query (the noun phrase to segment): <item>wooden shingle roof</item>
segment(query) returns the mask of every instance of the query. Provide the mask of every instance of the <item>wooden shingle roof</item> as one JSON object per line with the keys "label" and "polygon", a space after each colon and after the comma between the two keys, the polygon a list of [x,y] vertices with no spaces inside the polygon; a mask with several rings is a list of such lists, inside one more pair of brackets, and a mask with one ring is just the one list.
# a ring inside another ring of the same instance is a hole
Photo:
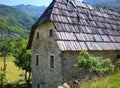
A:
{"label": "wooden shingle roof", "polygon": [[[111,11],[113,10],[106,9],[92,5],[91,5],[74,0],[71,0],[71,2],[66,2],[69,0],[54,0],[50,5],[45,12],[36,23],[34,26],[36,26],[48,21],[52,21],[54,25],[54,29],[55,39],[61,51],[70,51],[89,50],[120,50],[120,13],[116,11]],[[29,41],[28,46],[29,49],[31,46],[32,41]],[[34,32],[31,32],[31,39]]]}

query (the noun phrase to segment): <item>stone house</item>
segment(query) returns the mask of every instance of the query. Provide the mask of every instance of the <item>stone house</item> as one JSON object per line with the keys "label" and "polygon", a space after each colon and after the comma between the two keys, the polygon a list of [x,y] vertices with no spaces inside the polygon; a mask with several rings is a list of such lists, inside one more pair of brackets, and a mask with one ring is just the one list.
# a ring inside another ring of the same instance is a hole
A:
{"label": "stone house", "polygon": [[76,58],[81,50],[87,50],[94,56],[100,56],[110,58],[113,60],[117,57],[116,56],[120,54],[120,13],[115,11],[98,7],[84,3],[74,0],[53,0],[46,10],[38,20],[32,27],[32,28],[29,39],[27,48],[32,50],[32,83],[33,88],[57,88],[57,86],[64,82],[68,82],[70,80],[76,79],[79,77],[80,73],[78,69],[72,65],[76,62]]}

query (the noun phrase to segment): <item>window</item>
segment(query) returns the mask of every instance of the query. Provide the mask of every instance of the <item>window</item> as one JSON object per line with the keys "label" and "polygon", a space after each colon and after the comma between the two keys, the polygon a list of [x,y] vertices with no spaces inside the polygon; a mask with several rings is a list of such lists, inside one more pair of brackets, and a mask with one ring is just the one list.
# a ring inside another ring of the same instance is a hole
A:
{"label": "window", "polygon": [[40,56],[36,55],[36,65],[39,65],[39,57]]}
{"label": "window", "polygon": [[40,86],[38,82],[37,84],[37,88],[40,88]]}
{"label": "window", "polygon": [[50,68],[54,68],[54,56],[52,54],[50,57]]}
{"label": "window", "polygon": [[37,32],[36,38],[39,39],[39,32]]}
{"label": "window", "polygon": [[49,32],[49,36],[52,37],[53,36],[53,32],[52,28]]}

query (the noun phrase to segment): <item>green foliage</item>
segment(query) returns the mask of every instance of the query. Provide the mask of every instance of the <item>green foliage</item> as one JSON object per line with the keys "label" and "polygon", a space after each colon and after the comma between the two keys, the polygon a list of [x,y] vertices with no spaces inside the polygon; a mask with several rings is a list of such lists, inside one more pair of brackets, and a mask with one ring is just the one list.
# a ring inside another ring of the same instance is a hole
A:
{"label": "green foliage", "polygon": [[31,83],[30,86],[28,86],[24,83],[22,83],[18,85],[12,85],[12,88],[32,88]]}
{"label": "green foliage", "polygon": [[[19,44],[17,46],[14,54],[15,60],[14,62],[16,66],[25,71],[25,80],[28,85],[30,84],[31,70],[31,51],[30,50],[26,50],[26,44],[27,40],[26,39],[22,39],[20,43],[19,41]],[[28,72],[28,77],[27,75]]]}
{"label": "green foliage", "polygon": [[8,38],[0,38],[0,53],[4,51],[8,52],[7,53],[7,54],[11,54],[9,53],[14,54],[22,48],[20,47],[24,47],[25,48],[28,40],[25,38],[19,38],[15,37],[17,38],[13,37],[8,37],[10,38],[6,37]]}
{"label": "green foliage", "polygon": [[1,34],[0,32],[0,38],[1,36],[12,37],[10,36],[15,37],[13,36],[20,37],[28,37],[28,33],[30,32],[31,27],[35,21],[36,20],[32,17],[31,17],[23,12],[15,8],[9,6],[1,5],[0,6],[0,30]]}
{"label": "green foliage", "polygon": [[120,59],[117,59],[115,63],[115,68],[120,70]]}
{"label": "green foliage", "polygon": [[[8,19],[0,14],[0,29],[1,33],[6,34],[6,36],[15,36],[15,32],[17,34],[19,34],[19,36],[23,36],[21,37],[27,36],[27,33],[30,32],[26,30],[17,24],[13,22],[15,21],[10,20],[12,21],[8,21]],[[4,36],[5,36],[5,35],[4,34]],[[17,36],[17,35],[16,35],[16,36]]]}
{"label": "green foliage", "polygon": [[26,29],[30,29],[32,24],[36,21],[31,17],[23,12],[15,8],[9,6],[1,5],[0,6],[0,13],[2,17],[3,15],[4,19],[6,19],[9,24],[10,22],[10,25],[18,25],[18,26],[23,28]]}
{"label": "green foliage", "polygon": [[[21,53],[16,54],[15,57],[16,58],[14,62],[16,66],[25,71],[25,80],[27,85],[31,84],[30,83],[31,71],[31,52],[27,50],[24,48],[22,49],[20,50],[22,51],[18,51]],[[29,76],[27,76],[27,73],[29,73]]]}
{"label": "green foliage", "polygon": [[96,5],[97,6],[98,6],[105,8],[115,10],[120,12],[120,0],[82,0],[85,2]]}
{"label": "green foliage", "polygon": [[99,74],[104,74],[110,72],[114,69],[114,65],[111,63],[110,59],[106,59],[108,58],[104,59],[99,57],[94,57],[90,55],[87,51],[81,51],[78,57],[77,58],[78,60],[76,65],[75,66],[79,67],[80,70],[83,71],[94,73],[98,75]]}
{"label": "green foliage", "polygon": [[[15,59],[15,58],[11,56],[12,57],[6,57],[7,70],[6,71],[6,78],[8,83],[13,81],[16,80],[24,80],[24,77],[22,76],[19,75],[24,73],[24,71],[22,70],[18,70],[18,67],[16,66],[15,65],[13,62]],[[0,68],[4,67],[3,66],[3,57],[0,57]],[[13,76],[13,74],[14,74],[14,75]],[[1,88],[1,87],[0,86],[0,88]],[[18,88],[18,87],[17,86],[17,88]]]}
{"label": "green foliage", "polygon": [[81,82],[80,81],[81,87],[86,88],[120,88],[120,72],[110,75],[106,76],[108,77],[102,78],[98,77],[94,78],[96,80],[94,81],[86,80],[88,81],[85,80]]}
{"label": "green foliage", "polygon": [[31,53],[30,55],[31,52],[25,49],[20,50],[22,51],[18,51],[21,52],[17,55],[15,55],[16,58],[14,62],[16,66],[22,69],[23,70],[27,71],[27,72],[31,71],[31,56],[30,58]]}
{"label": "green foliage", "polygon": [[116,71],[120,71],[120,55],[118,55],[115,61],[114,66],[115,64],[115,69]]}
{"label": "green foliage", "polygon": [[115,2],[110,3],[112,2],[100,2],[94,4],[97,6],[105,7],[106,8],[115,10],[120,12],[120,1],[113,1]]}
{"label": "green foliage", "polygon": [[0,71],[0,87],[1,87],[7,82],[6,77],[6,72],[4,71]]}
{"label": "green foliage", "polygon": [[10,43],[11,38],[9,41],[9,38],[3,38],[5,39],[0,39],[0,43],[1,41],[0,46],[0,52],[7,51],[5,52],[10,52],[12,47],[14,46],[11,45],[12,41]]}
{"label": "green foliage", "polygon": [[40,6],[26,5],[21,4],[13,7],[16,7],[14,8],[20,9],[20,10],[25,12],[31,16],[36,17],[40,17],[41,14],[45,11],[46,7],[47,6]]}

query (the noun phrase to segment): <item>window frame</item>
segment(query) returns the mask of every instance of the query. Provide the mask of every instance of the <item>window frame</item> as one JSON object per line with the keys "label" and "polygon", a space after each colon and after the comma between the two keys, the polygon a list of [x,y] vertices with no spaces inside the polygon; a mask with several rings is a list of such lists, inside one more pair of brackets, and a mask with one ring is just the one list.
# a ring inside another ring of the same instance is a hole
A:
{"label": "window frame", "polygon": [[49,54],[49,65],[50,69],[54,69],[55,67],[55,55],[53,54]]}
{"label": "window frame", "polygon": [[37,54],[35,55],[36,63],[35,63],[37,67],[39,64],[39,55]]}
{"label": "window frame", "polygon": [[38,31],[36,34],[36,39],[39,39],[40,35]]}
{"label": "window frame", "polygon": [[37,88],[40,88],[40,84],[38,82],[37,84]]}
{"label": "window frame", "polygon": [[49,36],[52,37],[53,37],[53,30],[51,28],[49,31]]}

